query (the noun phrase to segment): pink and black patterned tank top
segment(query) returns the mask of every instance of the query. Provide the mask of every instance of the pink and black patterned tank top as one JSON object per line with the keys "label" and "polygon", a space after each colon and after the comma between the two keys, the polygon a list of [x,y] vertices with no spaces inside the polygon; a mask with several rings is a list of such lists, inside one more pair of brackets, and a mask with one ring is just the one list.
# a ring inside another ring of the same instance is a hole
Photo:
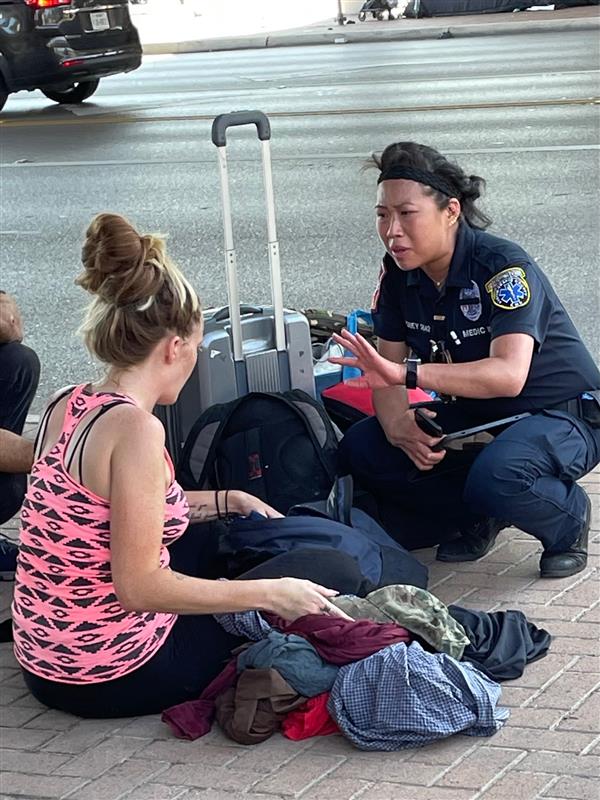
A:
{"label": "pink and black patterned tank top", "polygon": [[[177,617],[173,614],[127,612],[119,603],[113,586],[110,559],[110,503],[75,481],[67,471],[64,454],[82,418],[95,409],[120,402],[133,403],[127,396],[102,393],[85,394],[83,385],[75,388],[68,399],[61,436],[51,452],[35,461],[21,514],[20,546],[16,572],[13,608],[14,649],[17,660],[28,671],[49,680],[73,684],[97,683],[114,679],[132,672],[152,657],[165,641]],[[183,534],[189,522],[187,498],[174,478],[166,493],[164,512],[164,533],[159,566],[167,569],[169,562],[167,545]],[[165,457],[173,474],[173,466],[165,450]]]}

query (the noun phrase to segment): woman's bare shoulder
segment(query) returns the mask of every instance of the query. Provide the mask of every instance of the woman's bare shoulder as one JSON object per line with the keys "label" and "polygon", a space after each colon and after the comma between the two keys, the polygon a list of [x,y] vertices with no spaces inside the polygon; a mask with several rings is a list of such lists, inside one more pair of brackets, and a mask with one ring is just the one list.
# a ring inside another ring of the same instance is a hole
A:
{"label": "woman's bare shoulder", "polygon": [[106,433],[115,433],[119,441],[123,443],[127,442],[128,446],[139,444],[149,446],[164,446],[165,438],[164,427],[157,417],[136,405],[129,403],[123,403],[113,407],[98,423],[103,423],[103,428]]}

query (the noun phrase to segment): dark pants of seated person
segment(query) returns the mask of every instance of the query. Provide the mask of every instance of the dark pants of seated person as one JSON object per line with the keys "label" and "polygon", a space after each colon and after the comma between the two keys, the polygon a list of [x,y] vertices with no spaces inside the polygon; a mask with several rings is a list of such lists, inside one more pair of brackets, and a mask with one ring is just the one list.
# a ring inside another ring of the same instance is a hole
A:
{"label": "dark pants of seated person", "polygon": [[[83,717],[94,718],[126,717],[157,713],[175,704],[198,698],[202,691],[225,666],[232,650],[245,641],[226,632],[212,615],[180,615],[162,647],[147,663],[128,675],[107,682],[85,685],[72,685],[50,681],[23,671],[26,684],[36,699],[47,706]],[[240,576],[237,580],[281,577],[285,576],[306,578],[343,593],[364,594],[364,580],[354,559],[336,550],[318,550],[306,549],[280,555]],[[172,569],[189,573],[194,554],[185,538],[194,535],[202,526],[196,526],[170,548]],[[197,544],[201,553],[206,544],[197,535]]]}
{"label": "dark pants of seated person", "polygon": [[[34,351],[18,342],[0,343],[0,427],[19,435],[22,434],[28,412],[36,392],[39,380],[40,370],[39,359]],[[12,518],[18,511],[22,503],[26,489],[26,474],[0,473],[0,525]]]}

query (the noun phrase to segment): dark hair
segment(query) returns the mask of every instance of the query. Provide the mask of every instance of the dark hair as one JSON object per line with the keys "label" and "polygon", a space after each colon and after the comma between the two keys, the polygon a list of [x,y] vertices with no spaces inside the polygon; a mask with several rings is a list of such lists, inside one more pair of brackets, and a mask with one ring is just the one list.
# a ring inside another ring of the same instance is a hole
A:
{"label": "dark hair", "polygon": [[[452,188],[455,196],[461,203],[462,216],[469,225],[474,228],[484,229],[492,223],[491,219],[475,206],[475,202],[482,194],[486,180],[476,175],[467,175],[460,166],[450,161],[434,148],[414,142],[398,142],[387,146],[381,154],[373,153],[372,161],[382,173],[394,166],[410,167],[433,173]],[[446,208],[449,201],[448,196],[423,184],[424,193],[432,196],[440,209]]]}
{"label": "dark hair", "polygon": [[83,273],[74,281],[94,296],[80,330],[90,351],[105,363],[119,367],[128,367],[145,359],[156,344],[170,331],[186,339],[201,320],[201,307],[196,292],[167,254],[164,238],[156,234],[141,235],[128,221],[118,214],[104,213],[96,216],[88,227],[82,251]]}

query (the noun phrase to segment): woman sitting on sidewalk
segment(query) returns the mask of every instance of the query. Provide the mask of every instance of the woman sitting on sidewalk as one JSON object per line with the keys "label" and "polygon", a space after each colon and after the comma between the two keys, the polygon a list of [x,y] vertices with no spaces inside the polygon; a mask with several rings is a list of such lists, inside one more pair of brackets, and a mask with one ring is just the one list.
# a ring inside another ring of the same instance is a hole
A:
{"label": "woman sitting on sidewalk", "polygon": [[[185,533],[189,522],[215,519],[225,510],[243,515],[256,511],[271,517],[280,515],[260,500],[243,492],[184,492],[174,479],[173,467],[164,447],[164,428],[151,411],[157,403],[173,404],[194,367],[202,337],[201,309],[194,290],[166,254],[162,238],[140,234],[119,215],[101,214],[90,223],[82,253],[84,272],[76,282],[94,296],[82,327],[86,345],[108,367],[103,381],[63,391],[49,406],[40,425],[31,480],[22,510],[21,537],[13,609],[15,652],[33,696],[46,705],[87,717],[127,716],[154,713],[179,702],[196,697],[220,670],[239,639],[225,632],[211,615],[218,612],[264,609],[290,620],[308,613],[342,614],[327,599],[340,591],[355,592],[361,580],[355,560],[336,551],[298,551],[275,558],[234,581],[210,581],[196,577],[203,547],[201,528]],[[332,589],[297,577],[320,581],[325,574]]]}

